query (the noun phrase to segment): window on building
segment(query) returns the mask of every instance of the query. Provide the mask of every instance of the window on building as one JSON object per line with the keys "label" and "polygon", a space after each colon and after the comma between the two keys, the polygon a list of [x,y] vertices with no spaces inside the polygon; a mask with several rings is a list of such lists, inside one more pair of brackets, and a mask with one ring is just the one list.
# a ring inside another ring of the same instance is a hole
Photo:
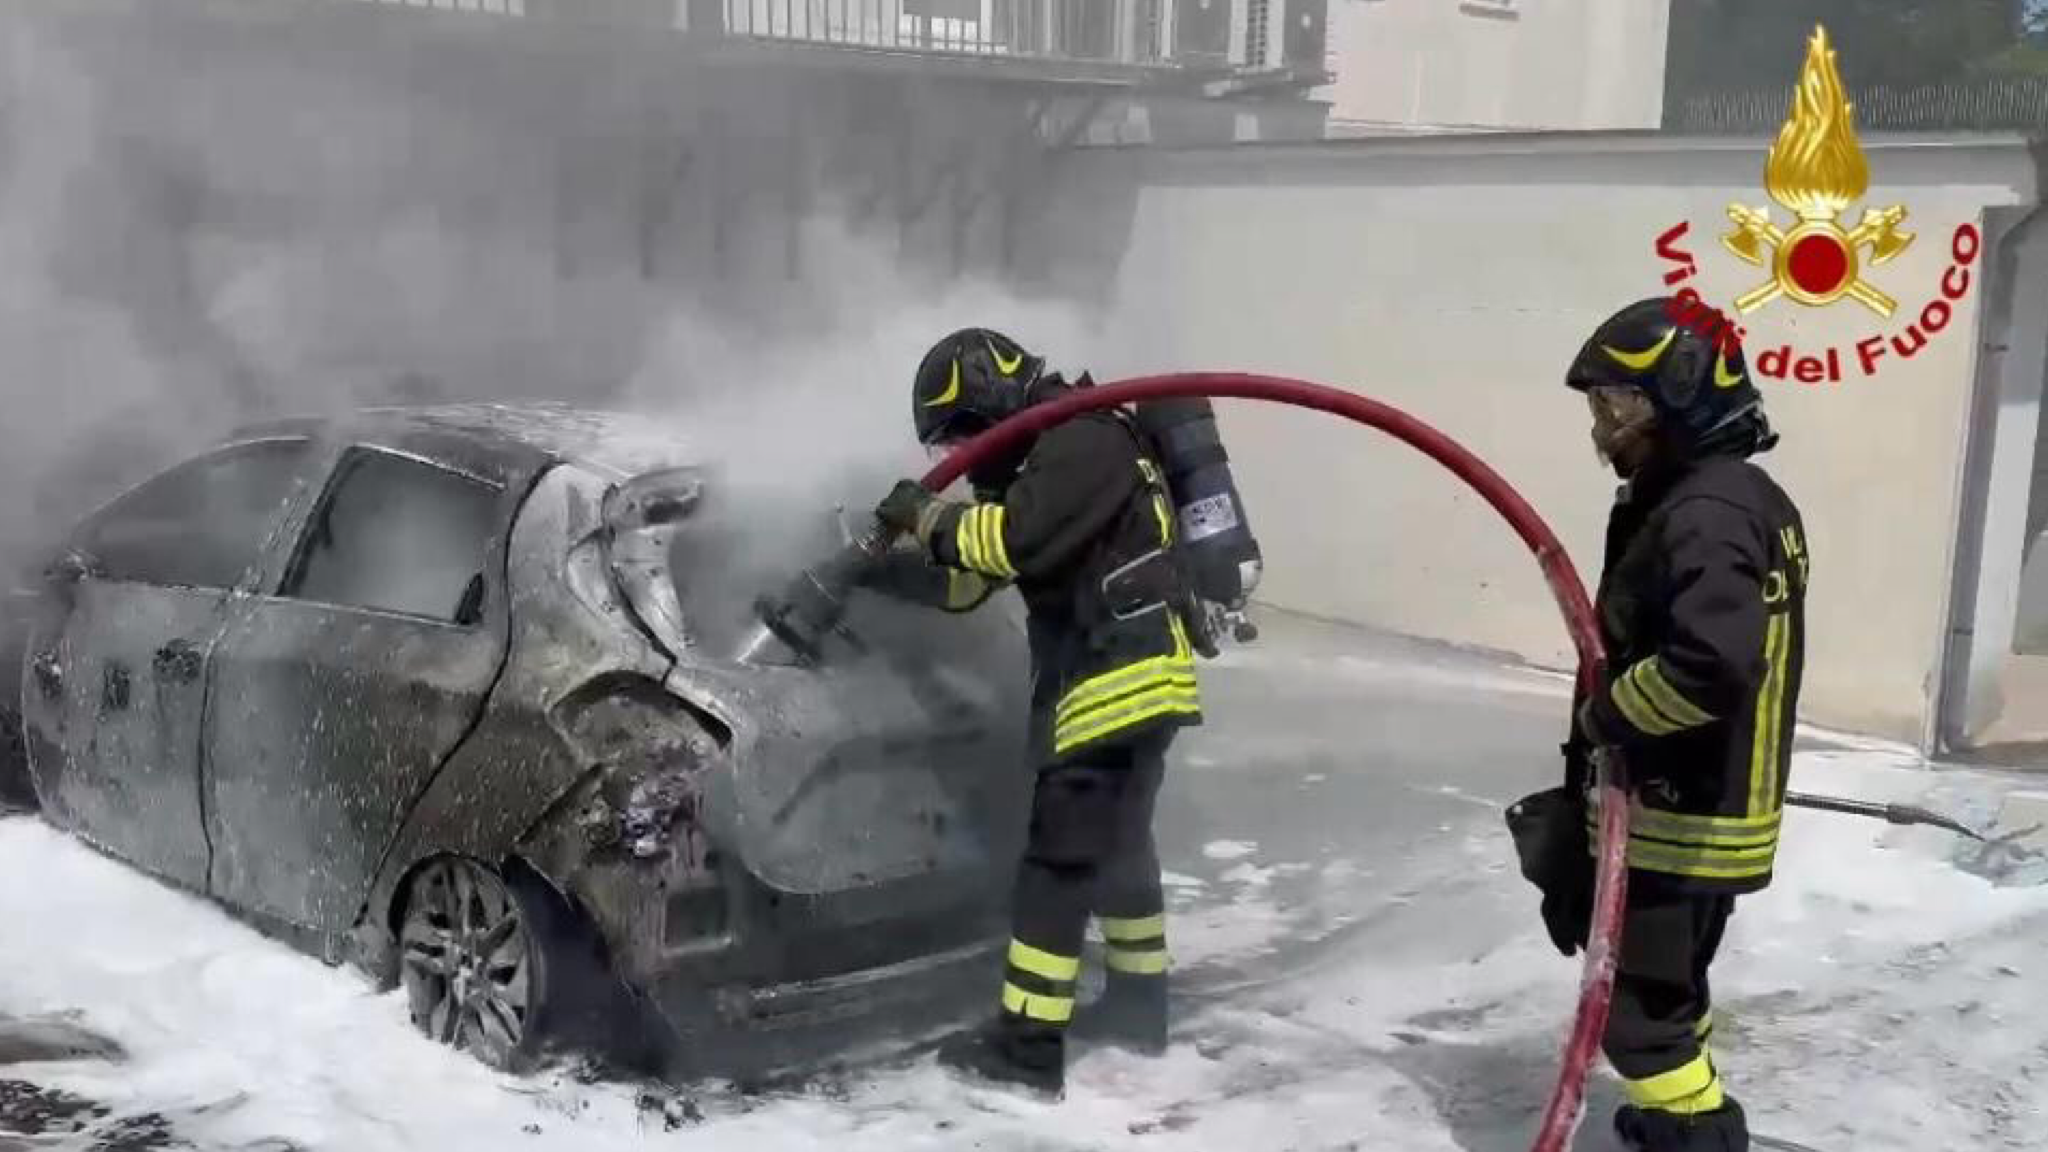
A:
{"label": "window on building", "polygon": [[345,455],[319,513],[309,527],[284,596],[471,625],[479,621],[492,538],[496,535],[498,487],[427,463],[374,450],[355,450]]}

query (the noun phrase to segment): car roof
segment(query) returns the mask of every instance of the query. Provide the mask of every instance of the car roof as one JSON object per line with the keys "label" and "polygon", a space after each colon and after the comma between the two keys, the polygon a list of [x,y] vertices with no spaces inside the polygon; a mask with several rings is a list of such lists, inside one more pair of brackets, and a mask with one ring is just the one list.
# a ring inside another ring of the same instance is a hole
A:
{"label": "car roof", "polygon": [[574,463],[619,479],[700,462],[680,434],[649,415],[544,403],[519,404],[455,404],[364,408],[340,415],[290,417],[236,428],[231,440],[303,435],[398,447],[452,467],[493,472],[525,472],[551,462]]}

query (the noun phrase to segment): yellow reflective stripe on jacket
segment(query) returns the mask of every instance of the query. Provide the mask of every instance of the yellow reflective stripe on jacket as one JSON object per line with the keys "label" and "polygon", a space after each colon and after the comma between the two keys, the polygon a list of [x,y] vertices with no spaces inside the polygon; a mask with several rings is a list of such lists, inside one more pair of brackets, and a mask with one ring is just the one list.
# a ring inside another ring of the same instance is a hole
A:
{"label": "yellow reflective stripe on jacket", "polygon": [[1135,695],[1121,705],[1089,713],[1065,724],[1055,724],[1054,753],[1060,757],[1075,748],[1156,718],[1169,715],[1195,715],[1201,712],[1196,688],[1169,685]]}
{"label": "yellow reflective stripe on jacket", "polygon": [[1058,756],[1080,746],[1165,715],[1200,715],[1200,698],[1191,646],[1177,614],[1167,613],[1175,650],[1170,655],[1149,657],[1081,682],[1068,691],[1055,706],[1053,722],[1054,755]]}
{"label": "yellow reflective stripe on jacket", "polygon": [[1175,656],[1164,656],[1144,659],[1110,673],[1084,681],[1066,694],[1054,711],[1055,725],[1079,718],[1082,713],[1116,701],[1138,691],[1166,684],[1192,689],[1198,686],[1192,659]]}
{"label": "yellow reflective stripe on jacket", "polygon": [[1638,663],[1630,671],[1630,676],[1649,702],[1664,716],[1686,727],[1697,727],[1711,722],[1715,717],[1686,698],[1671,685],[1661,670],[1661,665],[1655,656]]}
{"label": "yellow reflective stripe on jacket", "polygon": [[1761,815],[1775,809],[1777,801],[1777,783],[1783,734],[1783,709],[1792,629],[1789,615],[1778,613],[1768,617],[1765,641],[1766,675],[1757,697],[1749,787],[1748,810],[1753,815]]}
{"label": "yellow reflective stripe on jacket", "polygon": [[[1772,872],[1779,839],[1781,812],[1755,818],[1700,815],[1635,806],[1630,813],[1627,862],[1633,868],[1701,879],[1740,880],[1764,877]],[[1598,806],[1589,806],[1588,826],[1593,835],[1589,850],[1597,852]]]}
{"label": "yellow reflective stripe on jacket", "polygon": [[1640,691],[1631,675],[1633,669],[1613,681],[1610,691],[1612,701],[1625,720],[1639,731],[1652,736],[1666,736],[1682,730],[1684,726],[1663,716]]}
{"label": "yellow reflective stripe on jacket", "polygon": [[1174,648],[1171,654],[1146,658],[1082,681],[1068,690],[1055,707],[1054,718],[1056,725],[1079,717],[1080,712],[1136,691],[1169,682],[1192,688],[1196,686],[1192,649],[1178,615],[1168,614]]}
{"label": "yellow reflective stripe on jacket", "polygon": [[1611,690],[1613,702],[1626,720],[1640,731],[1653,736],[1666,736],[1710,723],[1714,717],[1687,700],[1672,687],[1653,656],[1632,666],[1614,681]]}
{"label": "yellow reflective stripe on jacket", "polygon": [[954,568],[946,568],[948,581],[945,607],[949,610],[960,611],[972,608],[986,598],[992,590],[989,579],[978,573]]}
{"label": "yellow reflective stripe on jacket", "polygon": [[967,508],[958,519],[955,530],[955,547],[962,565],[972,571],[1004,580],[1014,579],[1017,575],[1008,558],[1004,537],[1006,510],[1001,504],[976,504]]}
{"label": "yellow reflective stripe on jacket", "polygon": [[1783,816],[1778,812],[1759,818],[1705,816],[1640,807],[1631,812],[1630,829],[1632,834],[1670,842],[1712,847],[1754,847],[1777,842]]}
{"label": "yellow reflective stripe on jacket", "polygon": [[1631,867],[1674,875],[1704,879],[1740,880],[1766,876],[1772,871],[1776,849],[1775,844],[1756,848],[1731,849],[1702,846],[1673,845],[1631,837],[1627,847],[1627,862]]}

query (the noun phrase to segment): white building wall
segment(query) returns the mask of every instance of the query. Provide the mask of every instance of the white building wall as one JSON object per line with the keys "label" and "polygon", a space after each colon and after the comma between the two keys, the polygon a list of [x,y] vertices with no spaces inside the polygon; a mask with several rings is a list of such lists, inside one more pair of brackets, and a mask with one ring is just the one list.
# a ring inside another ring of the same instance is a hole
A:
{"label": "white building wall", "polygon": [[1337,79],[1318,96],[1331,101],[1332,135],[1396,125],[1580,129],[1653,128],[1660,124],[1669,0],[1329,0],[1329,66]]}
{"label": "white building wall", "polygon": [[[1262,371],[1346,386],[1418,415],[1474,450],[1520,489],[1563,538],[1583,578],[1596,578],[1613,479],[1593,458],[1584,403],[1559,382],[1586,331],[1620,304],[1664,291],[1655,237],[1684,218],[1707,297],[1727,302],[1765,277],[1719,248],[1730,201],[1762,205],[1763,142],[1609,138],[1494,141],[1457,137],[1104,158],[1143,184],[1108,323],[1129,361],[1098,364],[1102,375],[1181,368]],[[1928,735],[1946,639],[1965,450],[1979,358],[1982,257],[1974,283],[1941,334],[1910,360],[1891,356],[1873,379],[1854,372],[1837,387],[1762,381],[1783,446],[1761,459],[1804,508],[1814,555],[1806,719],[1920,742]],[[1531,557],[1481,501],[1409,448],[1308,413],[1226,401],[1223,412],[1241,485],[1269,560],[1263,598],[1282,606],[1570,666],[1570,645]],[[1785,343],[1813,351],[1899,330],[1940,290],[1954,228],[2034,193],[2024,148],[1875,147],[1870,204],[1906,203],[1917,242],[1870,277],[1900,299],[1899,319],[1882,322],[1853,302],[1815,311],[1780,301],[1746,319],[1752,357]]]}

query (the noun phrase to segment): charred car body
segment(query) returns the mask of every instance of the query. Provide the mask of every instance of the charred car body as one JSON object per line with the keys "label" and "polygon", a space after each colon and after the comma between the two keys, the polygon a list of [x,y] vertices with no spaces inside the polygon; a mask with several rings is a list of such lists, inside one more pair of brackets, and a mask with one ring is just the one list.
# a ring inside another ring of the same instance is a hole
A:
{"label": "charred car body", "polygon": [[45,817],[119,858],[201,894],[329,961],[353,960],[406,988],[415,1021],[431,1034],[504,1066],[526,1064],[607,986],[660,1027],[670,1071],[721,1071],[783,1060],[816,1042],[815,1025],[916,1026],[956,988],[979,991],[1001,940],[1000,908],[1030,786],[1015,725],[1028,690],[1020,629],[1002,612],[958,619],[868,596],[848,619],[861,648],[817,667],[733,659],[755,582],[738,529],[720,526],[714,480],[620,418],[553,407],[387,409],[257,427],[132,489],[81,523],[50,570],[31,614],[20,697],[32,780]]}

